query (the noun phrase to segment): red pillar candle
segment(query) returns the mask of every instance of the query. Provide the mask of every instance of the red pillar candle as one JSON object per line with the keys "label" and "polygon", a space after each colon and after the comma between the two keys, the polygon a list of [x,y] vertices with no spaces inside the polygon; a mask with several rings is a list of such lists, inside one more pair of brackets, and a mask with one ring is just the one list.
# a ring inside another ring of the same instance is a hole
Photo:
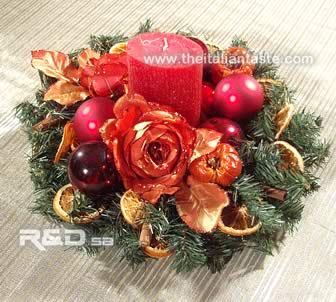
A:
{"label": "red pillar candle", "polygon": [[198,44],[184,36],[166,33],[154,32],[156,33],[146,33],[138,35],[129,41],[127,45],[129,80],[129,89],[130,93],[136,93],[141,95],[148,101],[171,106],[186,118],[191,125],[195,126],[199,123],[201,108],[202,89],[203,51]]}

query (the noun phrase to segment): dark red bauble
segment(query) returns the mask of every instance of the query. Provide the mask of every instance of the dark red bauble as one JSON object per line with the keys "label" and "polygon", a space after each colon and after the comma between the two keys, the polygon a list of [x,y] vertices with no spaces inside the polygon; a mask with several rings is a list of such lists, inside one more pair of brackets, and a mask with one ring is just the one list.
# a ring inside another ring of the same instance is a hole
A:
{"label": "dark red bauble", "polygon": [[190,39],[196,43],[202,48],[203,52],[204,59],[203,62],[203,79],[207,79],[211,73],[211,64],[208,62],[209,52],[207,45],[201,40],[195,37],[189,37],[189,39]]}
{"label": "dark red bauble", "polygon": [[76,138],[80,143],[84,142],[101,140],[99,130],[106,120],[114,117],[114,113],[113,110],[114,106],[114,102],[110,98],[104,97],[94,97],[83,103],[77,110],[74,117],[74,127]]}
{"label": "dark red bauble", "polygon": [[243,131],[239,125],[239,124],[229,119],[225,118],[223,118],[216,117],[208,120],[199,127],[204,128],[205,128],[217,131],[223,134],[223,136],[221,140],[221,142],[226,143],[236,143],[240,140],[244,138],[244,134]]}
{"label": "dark red bauble", "polygon": [[201,40],[195,37],[191,37],[193,36],[189,37],[187,37],[199,45],[202,49],[205,56],[209,55],[208,54],[208,49],[205,43]]}
{"label": "dark red bauble", "polygon": [[251,76],[244,74],[236,74],[223,78],[216,87],[214,98],[214,106],[216,113],[221,116],[240,121],[244,120],[248,120],[254,117],[259,112],[262,110],[264,102],[264,92],[262,87],[256,79]]}
{"label": "dark red bauble", "polygon": [[100,194],[112,191],[117,183],[117,173],[114,165],[113,156],[108,149],[105,143],[99,141],[93,142],[83,143],[71,154],[68,165],[68,175],[72,185],[85,194]]}
{"label": "dark red bauble", "polygon": [[207,114],[205,115],[209,116],[213,115],[214,97],[214,89],[212,85],[208,83],[204,82],[203,81],[202,88],[202,102],[201,107],[202,113]]}

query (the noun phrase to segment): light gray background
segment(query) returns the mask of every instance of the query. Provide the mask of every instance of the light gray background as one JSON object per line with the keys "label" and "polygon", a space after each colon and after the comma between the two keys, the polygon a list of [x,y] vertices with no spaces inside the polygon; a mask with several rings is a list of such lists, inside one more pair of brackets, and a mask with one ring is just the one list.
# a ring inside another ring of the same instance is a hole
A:
{"label": "light gray background", "polygon": [[296,233],[285,240],[285,244],[275,256],[264,258],[256,253],[245,252],[235,258],[222,274],[212,275],[204,268],[188,275],[177,275],[168,269],[169,260],[157,262],[132,273],[125,262],[119,262],[114,250],[109,250],[94,258],[60,248],[51,248],[44,252],[40,252],[31,246],[19,247],[18,240],[19,230],[23,228],[48,228],[48,222],[41,217],[31,215],[28,208],[34,200],[25,155],[30,150],[25,135],[12,115],[12,108],[22,100],[32,94],[38,83],[37,72],[30,67],[30,49],[52,49],[66,51],[86,44],[89,34],[107,34],[119,31],[133,33],[141,21],[151,17],[159,29],[170,31],[191,27],[197,32],[210,36],[213,41],[227,45],[234,34],[239,34],[250,41],[252,47],[265,49],[280,55],[314,55],[315,63],[309,66],[281,65],[281,75],[287,79],[291,87],[297,88],[298,106],[306,106],[325,117],[324,136],[332,141],[334,151],[336,118],[335,91],[336,53],[336,2],[332,0],[318,1],[293,0],[243,1],[203,1],[151,0],[109,1],[105,0],[85,1],[0,0],[0,199],[0,301],[231,301],[336,301],[335,227],[336,211],[335,203],[336,169],[334,153],[324,171],[317,172],[322,176],[322,190],[308,199],[303,218]]}

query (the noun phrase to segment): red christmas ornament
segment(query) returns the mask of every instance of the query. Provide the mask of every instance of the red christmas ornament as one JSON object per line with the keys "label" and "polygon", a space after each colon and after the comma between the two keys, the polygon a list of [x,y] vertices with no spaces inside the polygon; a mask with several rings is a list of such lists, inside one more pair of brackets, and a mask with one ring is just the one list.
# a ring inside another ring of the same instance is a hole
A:
{"label": "red christmas ornament", "polygon": [[206,115],[210,116],[213,114],[214,96],[214,90],[212,85],[208,83],[204,82],[202,85],[202,102],[201,107],[202,113],[206,114]]}
{"label": "red christmas ornament", "polygon": [[208,49],[205,43],[199,39],[195,37],[189,37],[189,39],[190,39],[196,43],[200,46],[201,46],[201,47],[203,51],[205,56],[208,55]]}
{"label": "red christmas ornament", "polygon": [[213,65],[208,62],[209,52],[209,50],[206,44],[201,40],[195,37],[189,37],[189,39],[190,39],[197,43],[202,48],[204,55],[203,53],[204,58],[203,63],[203,79],[207,79],[211,77],[211,65]]}
{"label": "red christmas ornament", "polygon": [[77,110],[74,117],[74,127],[76,138],[80,143],[84,142],[101,140],[99,130],[106,120],[114,117],[114,113],[113,110],[114,106],[114,102],[110,99],[105,97],[95,97],[83,103]]}
{"label": "red christmas ornament", "polygon": [[264,102],[264,92],[262,87],[254,77],[244,74],[236,74],[227,77],[220,81],[216,87],[214,98],[215,99],[214,103],[215,111],[218,112],[220,116],[226,117],[235,120],[247,120],[253,118],[260,110],[261,112]]}
{"label": "red christmas ornament", "polygon": [[115,186],[117,182],[116,172],[114,165],[113,157],[106,145],[102,142],[88,142],[80,145],[70,156],[68,167],[68,174],[71,184],[84,193],[89,194],[99,194],[111,191]]}
{"label": "red christmas ornament", "polygon": [[235,143],[240,140],[244,138],[244,134],[239,124],[229,119],[225,118],[220,118],[216,117],[208,120],[199,127],[214,130],[223,134],[223,136],[221,140],[221,142],[226,143]]}

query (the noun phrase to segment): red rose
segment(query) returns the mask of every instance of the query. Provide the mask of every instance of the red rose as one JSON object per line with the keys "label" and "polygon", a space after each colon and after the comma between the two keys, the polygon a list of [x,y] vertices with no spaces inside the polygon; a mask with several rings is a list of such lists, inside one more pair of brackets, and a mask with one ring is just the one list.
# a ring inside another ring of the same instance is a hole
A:
{"label": "red rose", "polygon": [[109,120],[101,130],[102,136],[104,141],[113,151],[116,166],[122,178],[125,187],[138,193],[146,200],[155,203],[162,194],[173,194],[177,191],[185,173],[190,159],[192,155],[196,136],[194,130],[186,121],[182,116],[168,108],[160,106],[156,104],[148,103],[140,96],[136,95],[132,97],[126,95],[117,101],[114,111],[117,119]]}
{"label": "red rose", "polygon": [[127,74],[126,58],[126,54],[105,54],[98,58],[93,57],[89,59],[86,66],[82,69],[80,80],[80,84],[85,87],[88,88],[91,94],[97,96],[111,96],[125,81]]}

